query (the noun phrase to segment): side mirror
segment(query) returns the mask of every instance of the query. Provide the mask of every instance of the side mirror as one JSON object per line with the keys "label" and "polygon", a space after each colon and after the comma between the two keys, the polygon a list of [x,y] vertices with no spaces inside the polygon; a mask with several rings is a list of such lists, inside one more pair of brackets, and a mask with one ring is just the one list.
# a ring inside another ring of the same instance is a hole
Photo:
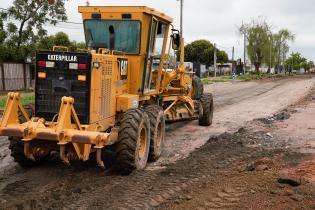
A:
{"label": "side mirror", "polygon": [[172,39],[172,48],[175,50],[179,50],[180,48],[180,44],[181,38],[178,30],[173,30]]}

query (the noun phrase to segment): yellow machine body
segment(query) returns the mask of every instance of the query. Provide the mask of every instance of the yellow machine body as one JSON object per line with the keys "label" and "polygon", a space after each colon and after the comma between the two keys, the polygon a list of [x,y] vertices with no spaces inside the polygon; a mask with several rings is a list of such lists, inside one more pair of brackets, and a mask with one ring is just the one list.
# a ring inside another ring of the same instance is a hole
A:
{"label": "yellow machine body", "polygon": [[[9,93],[7,103],[0,127],[0,134],[4,136],[15,136],[20,137],[24,143],[24,153],[29,159],[33,159],[52,150],[59,150],[61,159],[68,164],[68,159],[79,159],[85,161],[89,159],[91,153],[96,152],[98,165],[103,166],[101,158],[101,149],[116,142],[119,128],[118,120],[123,113],[130,109],[152,104],[157,104],[163,108],[167,121],[174,121],[198,118],[199,114],[195,109],[196,103],[191,97],[193,72],[187,71],[183,63],[184,39],[180,38],[181,63],[178,65],[170,61],[171,52],[174,45],[172,25],[173,19],[164,14],[147,7],[103,7],[91,6],[87,7],[79,7],[79,11],[82,15],[84,24],[92,20],[99,24],[102,20],[112,21],[133,21],[139,28],[139,34],[137,52],[127,53],[123,51],[100,47],[96,49],[89,49],[88,53],[90,60],[87,67],[90,73],[85,75],[78,73],[77,80],[83,83],[89,81],[88,117],[85,124],[79,121],[81,112],[77,112],[75,107],[77,98],[66,94],[62,97],[59,103],[59,111],[53,119],[36,115],[42,105],[37,101],[36,103],[39,108],[35,110],[35,116],[29,117],[20,102],[20,95],[16,93]],[[57,55],[53,51],[48,53],[49,62],[68,61],[72,62],[76,61],[75,56],[61,57],[68,54]],[[45,83],[49,76],[49,71],[37,66],[36,79],[39,84]],[[87,42],[90,30],[84,25]],[[19,120],[19,113],[24,119],[24,123]],[[154,50],[159,47],[158,57]],[[44,98],[41,94],[37,100]],[[47,67],[48,61],[44,61]]]}

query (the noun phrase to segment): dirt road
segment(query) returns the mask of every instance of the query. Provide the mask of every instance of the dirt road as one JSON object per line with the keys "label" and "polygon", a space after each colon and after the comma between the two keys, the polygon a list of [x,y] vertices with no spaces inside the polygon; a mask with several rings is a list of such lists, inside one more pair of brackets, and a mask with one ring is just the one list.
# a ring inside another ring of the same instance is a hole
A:
{"label": "dirt road", "polygon": [[[272,130],[273,126],[253,120],[259,118],[267,118],[263,122],[268,121],[268,117],[297,102],[308,94],[314,86],[315,78],[302,76],[287,79],[253,82],[225,83],[206,86],[206,92],[212,91],[215,97],[216,107],[213,127],[207,128],[198,127],[197,122],[172,124],[168,126],[164,152],[161,159],[156,163],[152,163],[145,172],[136,172],[127,177],[122,177],[110,171],[102,172],[92,164],[82,164],[70,167],[66,167],[56,160],[52,160],[40,167],[28,170],[24,170],[14,164],[9,156],[6,139],[0,141],[0,208],[7,209],[132,209],[170,208],[199,209],[222,208],[239,209],[256,208],[260,203],[261,209],[280,209],[274,207],[300,209],[301,203],[308,208],[313,206],[315,194],[313,184],[305,183],[295,191],[286,186],[279,185],[275,190],[274,181],[278,176],[279,171],[289,174],[299,173],[297,169],[283,167],[292,164],[290,160],[300,160],[310,158],[308,154],[295,152],[287,149],[288,138],[276,130]],[[265,159],[268,170],[259,170],[251,173],[243,169],[252,161]],[[272,121],[272,125],[281,127],[280,122]],[[277,201],[285,203],[280,206],[273,206]],[[245,126],[247,129],[235,132],[240,128]],[[236,134],[222,134],[227,132]],[[288,191],[286,196],[283,191]],[[277,133],[277,137],[271,132]],[[300,148],[306,148],[304,144]]]}

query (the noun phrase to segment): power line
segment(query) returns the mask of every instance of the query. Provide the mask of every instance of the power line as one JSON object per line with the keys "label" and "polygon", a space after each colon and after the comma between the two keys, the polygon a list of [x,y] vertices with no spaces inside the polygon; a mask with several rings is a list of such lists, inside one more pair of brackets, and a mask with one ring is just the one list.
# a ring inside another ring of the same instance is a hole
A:
{"label": "power line", "polygon": [[80,22],[79,24],[79,22],[65,21],[57,21],[57,23],[63,23],[72,24],[81,25],[84,23]]}

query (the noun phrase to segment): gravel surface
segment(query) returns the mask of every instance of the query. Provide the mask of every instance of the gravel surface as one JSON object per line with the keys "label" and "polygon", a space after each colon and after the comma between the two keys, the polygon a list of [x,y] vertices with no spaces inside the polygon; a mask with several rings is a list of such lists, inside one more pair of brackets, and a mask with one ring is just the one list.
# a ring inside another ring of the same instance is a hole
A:
{"label": "gravel surface", "polygon": [[[97,168],[94,163],[78,164],[68,167],[55,160],[51,160],[45,165],[32,169],[24,170],[12,162],[7,149],[7,143],[4,138],[0,143],[0,209],[134,209],[150,209],[154,208],[165,209],[207,209],[214,208],[237,209],[246,209],[264,207],[259,209],[277,209],[281,203],[281,209],[298,209],[314,207],[315,189],[311,183],[305,182],[296,189],[280,185],[276,182],[281,173],[290,174],[290,170],[305,160],[312,160],[309,153],[301,153],[287,147],[287,140],[280,135],[276,136],[273,129],[279,121],[270,119],[275,114],[292,104],[297,103],[309,93],[314,85],[314,79],[309,77],[296,77],[287,79],[253,82],[227,83],[210,85],[205,88],[207,92],[213,91],[215,97],[216,107],[214,125],[209,128],[198,127],[197,122],[179,123],[168,125],[165,148],[162,157],[158,162],[150,164],[147,170],[135,172],[127,177],[120,176],[109,170],[104,172]],[[265,120],[253,120],[257,118],[262,118]],[[290,116],[295,114],[290,112]]]}

